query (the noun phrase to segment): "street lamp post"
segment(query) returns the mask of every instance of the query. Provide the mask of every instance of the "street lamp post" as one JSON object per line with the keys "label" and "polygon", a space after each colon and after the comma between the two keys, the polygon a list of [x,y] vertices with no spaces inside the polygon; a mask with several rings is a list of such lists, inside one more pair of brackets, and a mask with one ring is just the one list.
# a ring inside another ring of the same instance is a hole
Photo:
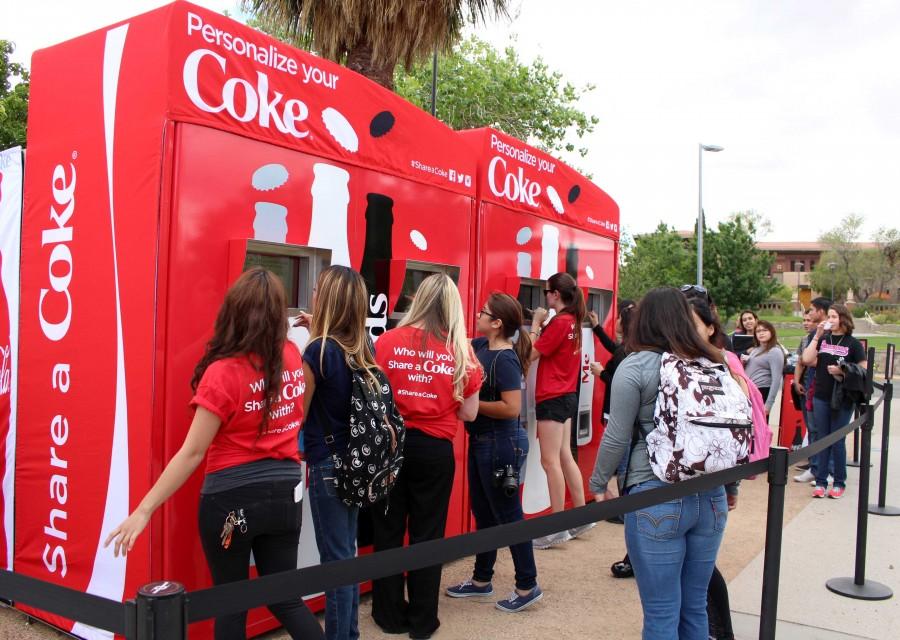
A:
{"label": "street lamp post", "polygon": [[834,302],[835,275],[835,272],[837,265],[835,262],[829,262],[827,265],[831,272],[831,301]]}
{"label": "street lamp post", "polygon": [[697,247],[697,285],[703,285],[703,247],[704,225],[704,215],[702,203],[702,160],[704,151],[715,152],[723,151],[723,147],[716,145],[706,145],[699,143],[698,197]]}

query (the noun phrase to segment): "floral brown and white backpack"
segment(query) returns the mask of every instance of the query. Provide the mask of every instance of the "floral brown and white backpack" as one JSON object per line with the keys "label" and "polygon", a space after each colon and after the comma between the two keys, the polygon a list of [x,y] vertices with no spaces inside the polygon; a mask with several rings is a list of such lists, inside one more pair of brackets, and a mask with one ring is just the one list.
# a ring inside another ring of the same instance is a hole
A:
{"label": "floral brown and white backpack", "polygon": [[686,360],[666,351],[660,359],[660,387],[654,414],[655,428],[645,436],[650,463],[655,475],[665,482],[671,483],[749,463],[753,434],[751,403],[740,386],[732,377],[726,365],[718,364],[704,358]]}

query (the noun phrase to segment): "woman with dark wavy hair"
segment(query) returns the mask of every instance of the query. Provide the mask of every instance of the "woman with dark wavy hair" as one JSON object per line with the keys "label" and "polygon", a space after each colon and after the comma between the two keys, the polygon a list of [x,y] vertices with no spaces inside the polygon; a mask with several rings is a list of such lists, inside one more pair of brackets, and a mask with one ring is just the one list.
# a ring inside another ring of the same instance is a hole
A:
{"label": "woman with dark wavy hair", "polygon": [[[302,478],[297,439],[303,415],[304,376],[300,351],[286,337],[288,324],[285,292],[279,278],[263,268],[252,268],[241,275],[228,291],[216,319],[214,332],[192,378],[194,416],[183,444],[133,513],[109,534],[104,546],[114,542],[116,555],[129,553],[155,510],[180,488],[206,456],[206,474],[201,491],[198,516],[200,537],[213,581],[216,585],[248,579],[251,551],[260,576],[295,569],[301,519]],[[322,638],[322,628],[300,598],[268,606],[292,638]],[[246,611],[215,619],[215,640],[245,639],[246,616]]]}

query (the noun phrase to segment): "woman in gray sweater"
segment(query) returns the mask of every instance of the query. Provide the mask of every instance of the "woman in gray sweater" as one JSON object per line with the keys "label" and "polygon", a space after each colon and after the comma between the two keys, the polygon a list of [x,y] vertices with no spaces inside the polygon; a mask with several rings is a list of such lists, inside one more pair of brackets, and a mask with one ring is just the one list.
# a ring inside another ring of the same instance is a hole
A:
{"label": "woman in gray sweater", "polygon": [[[682,640],[708,637],[707,591],[726,524],[728,508],[724,487],[709,490],[628,513],[625,517],[626,544],[638,585],[644,615],[643,640]],[[637,493],[668,485],[656,477],[651,468],[644,436],[654,429],[653,414],[659,391],[661,352],[672,352],[684,358],[705,358],[715,363],[725,364],[722,353],[700,337],[694,325],[690,308],[684,296],[675,288],[652,289],[641,301],[631,319],[628,346],[630,353],[620,365],[612,382],[610,415],[589,485],[597,502],[605,499],[606,486],[626,451],[631,450],[625,484],[627,494]]]}
{"label": "woman in gray sweater", "polygon": [[782,384],[783,372],[785,360],[783,351],[778,343],[776,329],[772,324],[764,320],[760,320],[756,327],[754,337],[754,347],[745,355],[741,356],[747,375],[759,390],[765,401],[765,412],[769,414]]}

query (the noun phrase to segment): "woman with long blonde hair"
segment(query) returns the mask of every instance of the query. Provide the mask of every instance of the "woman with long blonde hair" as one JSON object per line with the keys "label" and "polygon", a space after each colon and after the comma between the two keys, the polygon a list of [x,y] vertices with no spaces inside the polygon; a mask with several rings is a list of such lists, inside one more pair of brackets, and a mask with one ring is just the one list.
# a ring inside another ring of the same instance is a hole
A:
{"label": "woman with long blonde hair", "polygon": [[[200,494],[198,519],[201,544],[215,585],[248,579],[251,551],[260,576],[296,568],[302,504],[297,496],[302,484],[297,438],[304,412],[304,380],[301,356],[297,347],[286,338],[288,323],[286,297],[280,280],[272,273],[257,266],[243,273],[228,291],[216,319],[213,334],[190,382],[194,392],[190,405],[196,410],[183,444],[132,514],[109,534],[104,545],[114,543],[116,554],[129,552],[154,511],[188,479],[202,460],[206,459],[206,474]],[[268,606],[292,638],[320,638],[322,631],[317,621],[300,598]],[[215,640],[245,639],[246,611],[215,619]]]}
{"label": "woman with long blonde hair", "polygon": [[[467,340],[461,299],[455,283],[445,274],[435,274],[422,281],[407,315],[396,328],[388,331],[378,339],[376,360],[386,374],[394,391],[395,401],[407,427],[403,469],[389,497],[387,511],[373,510],[375,551],[402,546],[407,532],[410,544],[443,538],[455,470],[453,443],[461,421],[472,421],[478,413],[482,371]],[[440,624],[437,615],[442,566],[435,566],[407,572],[406,581],[402,573],[373,582],[373,620],[387,633],[409,633],[410,638],[430,638]],[[408,592],[408,602],[404,596],[404,581]]]}
{"label": "woman with long blonde hair", "polygon": [[[356,555],[358,507],[347,505],[337,493],[334,456],[344,456],[350,437],[350,412],[353,371],[360,371],[377,385],[373,372],[378,369],[366,331],[366,287],[360,274],[345,266],[331,266],[321,272],[313,289],[311,316],[303,319],[310,329],[310,337],[303,354],[303,366],[307,387],[304,403],[307,417],[304,428],[303,446],[309,472],[309,492],[312,517],[321,561],[326,562],[351,558]],[[358,621],[359,585],[347,585],[326,592],[325,632],[327,640],[355,640],[359,638]]]}

